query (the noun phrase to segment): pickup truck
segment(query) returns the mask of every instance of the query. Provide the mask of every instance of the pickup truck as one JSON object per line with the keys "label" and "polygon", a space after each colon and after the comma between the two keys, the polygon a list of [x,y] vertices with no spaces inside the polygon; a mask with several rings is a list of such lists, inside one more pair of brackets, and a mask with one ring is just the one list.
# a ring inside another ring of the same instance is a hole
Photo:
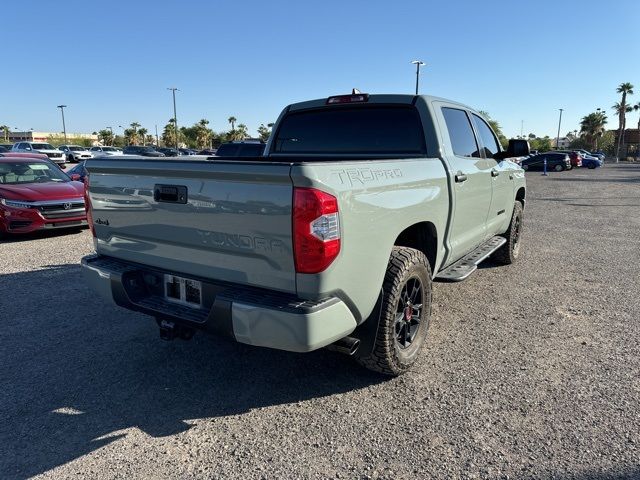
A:
{"label": "pickup truck", "polygon": [[507,158],[528,155],[528,142],[512,140],[505,152],[483,116],[465,105],[435,97],[406,95],[372,95],[355,93],[288,105],[280,115],[262,157],[212,157],[196,160],[111,157],[87,161],[86,202],[96,253],[82,259],[84,277],[93,288],[114,304],[155,317],[163,339],[189,338],[198,330],[226,335],[242,343],[303,353],[325,347],[349,354],[365,367],[389,375],[400,375],[411,367],[426,340],[431,315],[432,281],[464,281],[490,254],[497,264],[510,264],[520,256],[526,186],[523,170]]}

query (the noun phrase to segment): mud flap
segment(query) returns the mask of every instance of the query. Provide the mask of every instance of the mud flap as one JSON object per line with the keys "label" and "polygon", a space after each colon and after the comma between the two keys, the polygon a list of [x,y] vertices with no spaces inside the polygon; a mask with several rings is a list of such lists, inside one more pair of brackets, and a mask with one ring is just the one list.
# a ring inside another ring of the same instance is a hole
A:
{"label": "mud flap", "polygon": [[375,306],[369,317],[354,330],[350,336],[360,340],[360,344],[357,350],[354,354],[354,357],[367,357],[371,355],[375,346],[379,325],[383,301],[383,290],[381,289]]}

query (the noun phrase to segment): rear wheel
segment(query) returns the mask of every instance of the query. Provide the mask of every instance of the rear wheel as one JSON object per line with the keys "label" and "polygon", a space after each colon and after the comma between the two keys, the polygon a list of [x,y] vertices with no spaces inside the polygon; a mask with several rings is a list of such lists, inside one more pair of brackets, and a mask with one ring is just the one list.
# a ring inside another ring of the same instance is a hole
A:
{"label": "rear wheel", "polygon": [[554,168],[554,170],[557,172],[559,172],[565,169],[564,168],[562,165],[558,164],[556,164]]}
{"label": "rear wheel", "polygon": [[383,301],[376,339],[371,355],[355,358],[360,364],[371,370],[388,375],[397,376],[407,371],[415,362],[427,336],[430,321],[432,292],[430,264],[424,254],[417,250],[405,247],[394,247],[388,265],[383,286]]}
{"label": "rear wheel", "polygon": [[514,263],[519,256],[521,244],[521,238],[523,226],[524,213],[522,204],[517,200],[514,205],[513,213],[509,227],[506,233],[502,235],[508,240],[504,245],[493,254],[494,261],[502,265],[508,265]]}

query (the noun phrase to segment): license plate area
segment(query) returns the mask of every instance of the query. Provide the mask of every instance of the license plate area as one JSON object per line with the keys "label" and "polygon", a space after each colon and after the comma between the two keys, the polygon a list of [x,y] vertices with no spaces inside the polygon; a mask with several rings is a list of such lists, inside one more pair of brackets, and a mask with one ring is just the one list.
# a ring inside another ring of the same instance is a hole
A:
{"label": "license plate area", "polygon": [[164,274],[164,297],[167,301],[195,308],[202,308],[202,282],[169,274]]}

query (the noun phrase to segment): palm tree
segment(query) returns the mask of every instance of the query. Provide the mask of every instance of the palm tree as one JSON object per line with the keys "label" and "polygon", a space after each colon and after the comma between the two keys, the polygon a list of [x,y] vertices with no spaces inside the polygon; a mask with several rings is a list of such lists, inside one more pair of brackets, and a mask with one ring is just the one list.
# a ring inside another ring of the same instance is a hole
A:
{"label": "palm tree", "polygon": [[[638,157],[640,152],[640,117],[639,115],[637,127],[637,132],[638,144],[636,145],[635,156],[636,161]],[[635,111],[640,111],[640,102],[638,102],[631,108]]]}
{"label": "palm tree", "polygon": [[140,135],[142,139],[143,145],[146,145],[146,135],[148,132],[149,131],[145,128],[139,128],[138,130],[138,134]]}
{"label": "palm tree", "polygon": [[[627,95],[632,95],[634,86],[630,82],[620,83],[615,92],[622,94],[621,100],[617,109],[619,120],[618,143],[616,153],[616,158],[620,158],[620,151],[623,144],[624,131],[626,126],[626,115],[628,106],[626,102]],[[615,105],[613,109],[616,109]]]}
{"label": "palm tree", "polygon": [[593,146],[593,148],[597,150],[597,146],[598,138],[604,134],[605,130],[605,125],[607,122],[607,116],[602,112],[594,112],[582,118],[580,134],[584,136],[587,142]]}
{"label": "palm tree", "polygon": [[5,125],[1,125],[3,126],[0,126],[0,130],[2,130],[4,134],[4,141],[7,142],[8,142],[9,127]]}
{"label": "palm tree", "polygon": [[235,130],[235,124],[237,120],[236,117],[232,116],[228,118],[228,121],[231,125],[231,129],[232,131]]}

